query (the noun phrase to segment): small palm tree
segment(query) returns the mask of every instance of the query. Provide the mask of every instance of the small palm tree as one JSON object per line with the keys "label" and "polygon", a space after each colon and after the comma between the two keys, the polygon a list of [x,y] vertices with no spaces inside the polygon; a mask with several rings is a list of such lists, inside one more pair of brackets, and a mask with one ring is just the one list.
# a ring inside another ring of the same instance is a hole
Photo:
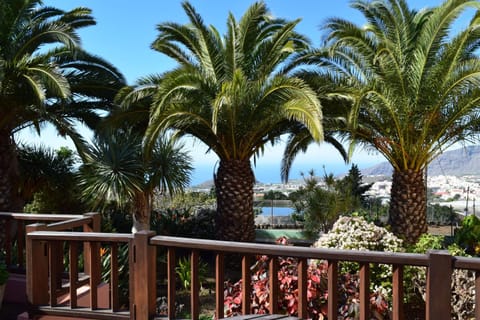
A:
{"label": "small palm tree", "polygon": [[261,155],[266,143],[276,143],[282,135],[288,132],[288,128],[297,123],[303,124],[317,141],[323,138],[321,121],[322,115],[319,101],[314,92],[304,81],[290,72],[295,66],[286,67],[297,53],[309,47],[308,41],[293,30],[298,22],[272,18],[263,2],[253,4],[238,22],[231,14],[227,20],[227,31],[223,38],[213,26],[206,26],[200,16],[188,2],[184,2],[183,7],[190,21],[187,25],[172,23],[160,23],[157,28],[160,33],[152,46],[157,51],[167,55],[177,61],[180,66],[158,77],[153,76],[142,80],[137,87],[125,99],[124,104],[150,96],[153,100],[150,122],[146,134],[147,145],[151,145],[164,130],[173,129],[180,135],[196,137],[219,157],[218,169],[214,177],[217,200],[217,220],[218,238],[227,240],[254,241],[253,187],[255,180],[250,161]]}
{"label": "small palm tree", "polygon": [[161,138],[156,142],[150,155],[146,157],[143,152],[141,136],[129,130],[118,130],[112,134],[108,134],[102,137],[98,136],[96,140],[85,157],[84,162],[80,169],[80,181],[83,188],[83,195],[95,209],[103,209],[113,204],[119,208],[126,209],[131,213],[134,223],[132,232],[150,229],[150,221],[154,191],[171,194],[182,191],[189,185],[191,169],[191,159],[183,150],[183,145],[173,139],[166,136]]}
{"label": "small palm tree", "polygon": [[38,133],[45,123],[51,123],[62,136],[69,135],[80,149],[84,140],[75,130],[73,119],[81,119],[85,124],[93,126],[97,124],[100,117],[93,110],[98,109],[108,109],[115,94],[125,83],[122,75],[112,66],[105,61],[81,50],[77,29],[96,24],[87,8],[76,8],[67,12],[55,8],[43,6],[41,0],[13,0],[0,2],[0,211],[19,210],[22,206],[13,190],[17,189],[15,183],[18,179],[15,133],[27,127],[34,127]]}
{"label": "small palm tree", "polygon": [[390,221],[393,231],[410,243],[414,243],[422,233],[427,232],[425,171],[428,164],[448,147],[460,141],[475,140],[480,120],[478,110],[480,98],[480,61],[477,55],[477,50],[480,44],[480,21],[477,14],[465,28],[456,32],[455,22],[467,8],[480,9],[480,1],[448,0],[437,7],[417,11],[409,8],[406,0],[384,0],[380,1],[353,1],[352,6],[365,16],[367,23],[360,27],[347,20],[339,18],[329,19],[324,26],[327,31],[327,39],[332,55],[328,63],[323,62],[329,73],[335,75],[338,85],[338,93],[351,97],[352,107],[347,130],[354,142],[377,150],[390,162],[394,170],[392,183],[390,207]]}

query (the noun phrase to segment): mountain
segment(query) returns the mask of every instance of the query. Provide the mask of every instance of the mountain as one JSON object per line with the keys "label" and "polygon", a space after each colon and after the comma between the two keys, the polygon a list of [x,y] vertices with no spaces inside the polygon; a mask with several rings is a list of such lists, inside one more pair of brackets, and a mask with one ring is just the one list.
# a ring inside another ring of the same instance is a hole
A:
{"label": "mountain", "polygon": [[[428,176],[446,175],[457,176],[476,175],[480,175],[480,146],[468,146],[457,149],[444,152],[431,163],[428,168]],[[369,168],[364,169],[361,171],[363,176],[386,176],[391,177],[393,171],[391,165],[387,162],[383,162],[379,164]]]}

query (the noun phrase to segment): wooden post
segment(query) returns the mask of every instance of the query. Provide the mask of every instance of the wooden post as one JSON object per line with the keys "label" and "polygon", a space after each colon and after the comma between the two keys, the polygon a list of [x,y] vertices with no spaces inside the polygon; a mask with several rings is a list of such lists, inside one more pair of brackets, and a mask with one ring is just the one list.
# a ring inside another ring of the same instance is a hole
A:
{"label": "wooden post", "polygon": [[145,320],[153,318],[155,314],[156,292],[156,246],[149,245],[149,239],[156,234],[152,231],[141,231],[133,234],[133,263],[130,267],[130,281],[132,281],[132,274],[133,276],[133,309],[130,310],[130,319],[135,320]]}
{"label": "wooden post", "polygon": [[[101,232],[101,214],[92,212],[84,214],[84,216],[91,217],[91,223],[83,226],[83,232]],[[90,243],[86,242],[84,244],[84,272],[89,275],[93,274],[92,273],[92,267],[90,259],[91,253],[92,248]],[[98,264],[97,266],[93,266],[93,268],[101,268],[101,264],[100,260],[92,262]],[[99,283],[95,284],[98,285]]]}
{"label": "wooden post", "polygon": [[49,280],[48,253],[47,246],[45,242],[37,240],[34,240],[27,234],[36,231],[46,230],[46,226],[43,224],[33,224],[26,227],[27,238],[26,245],[26,277],[27,281],[26,285],[27,297],[27,301],[30,306],[45,305],[49,303],[49,295],[48,278]]}
{"label": "wooden post", "polygon": [[426,311],[426,320],[447,320],[451,319],[451,282],[453,270],[453,258],[446,250],[432,250],[428,252],[429,260],[429,265],[427,273]]}

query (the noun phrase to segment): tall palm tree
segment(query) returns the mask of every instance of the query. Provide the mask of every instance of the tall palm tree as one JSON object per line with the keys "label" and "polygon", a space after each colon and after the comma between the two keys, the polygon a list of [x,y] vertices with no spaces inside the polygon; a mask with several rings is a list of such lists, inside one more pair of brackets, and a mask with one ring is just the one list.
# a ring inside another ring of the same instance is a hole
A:
{"label": "tall palm tree", "polygon": [[324,25],[332,56],[329,61],[329,72],[337,78],[340,92],[351,97],[353,105],[348,127],[353,142],[378,150],[393,166],[393,171],[390,207],[390,222],[395,233],[405,239],[407,243],[414,243],[422,233],[427,232],[425,171],[428,164],[448,147],[460,141],[468,141],[477,138],[480,119],[478,109],[480,98],[480,61],[476,53],[480,44],[480,22],[478,12],[463,29],[458,30],[458,18],[469,8],[480,9],[480,1],[448,0],[438,6],[417,11],[409,8],[405,0],[385,0],[381,1],[353,1],[352,6],[363,14],[367,22],[361,27],[341,18],[330,18]]}
{"label": "tall palm tree", "polygon": [[99,116],[92,110],[107,108],[115,93],[125,82],[122,75],[112,66],[102,59],[82,51],[79,45],[78,29],[95,24],[88,8],[76,8],[67,12],[55,8],[43,6],[41,0],[8,0],[0,2],[0,211],[19,210],[22,205],[16,198],[14,184],[17,173],[16,143],[14,139],[15,133],[27,127],[33,127],[39,132],[46,122],[52,124],[61,135],[69,135],[80,149],[82,145],[81,136],[74,130],[73,119],[79,119],[92,126],[98,122]]}
{"label": "tall palm tree", "polygon": [[150,220],[154,191],[157,190],[163,193],[173,194],[184,190],[190,182],[191,160],[187,153],[181,150],[185,147],[172,138],[165,136],[157,140],[151,153],[147,157],[143,152],[142,137],[131,130],[116,130],[115,132],[102,136],[97,136],[96,140],[85,157],[84,163],[79,171],[80,183],[83,187],[83,195],[95,209],[103,209],[113,204],[119,208],[129,210],[133,218],[134,223],[132,228],[133,232],[150,229]]}
{"label": "tall palm tree", "polygon": [[272,18],[265,4],[261,2],[252,4],[238,22],[231,13],[228,18],[226,35],[221,36],[215,27],[205,25],[201,17],[188,2],[184,2],[183,7],[189,19],[189,24],[162,23],[157,26],[159,34],[151,48],[176,60],[179,66],[173,70],[149,81],[150,85],[142,84],[128,98],[134,100],[153,93],[153,108],[146,136],[147,145],[152,143],[161,132],[168,128],[176,130],[179,135],[193,136],[201,141],[219,157],[219,164],[214,178],[217,200],[217,237],[225,240],[254,241],[253,188],[255,180],[250,161],[261,155],[266,143],[276,143],[293,123],[302,123],[318,141],[322,139],[321,112],[320,104],[315,94],[304,81],[281,68],[297,53],[309,47],[309,41],[293,30],[298,22]]}

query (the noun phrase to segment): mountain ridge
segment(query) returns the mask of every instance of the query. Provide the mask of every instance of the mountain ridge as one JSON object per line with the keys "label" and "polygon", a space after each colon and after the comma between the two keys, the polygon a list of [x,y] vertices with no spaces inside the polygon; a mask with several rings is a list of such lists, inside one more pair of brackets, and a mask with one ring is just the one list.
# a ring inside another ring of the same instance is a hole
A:
{"label": "mountain ridge", "polygon": [[[468,146],[444,152],[429,164],[428,168],[428,175],[431,176],[444,175],[457,176],[480,175],[480,145],[476,145],[472,146]],[[391,176],[393,171],[391,165],[386,161],[377,165],[361,170],[363,176]]]}

